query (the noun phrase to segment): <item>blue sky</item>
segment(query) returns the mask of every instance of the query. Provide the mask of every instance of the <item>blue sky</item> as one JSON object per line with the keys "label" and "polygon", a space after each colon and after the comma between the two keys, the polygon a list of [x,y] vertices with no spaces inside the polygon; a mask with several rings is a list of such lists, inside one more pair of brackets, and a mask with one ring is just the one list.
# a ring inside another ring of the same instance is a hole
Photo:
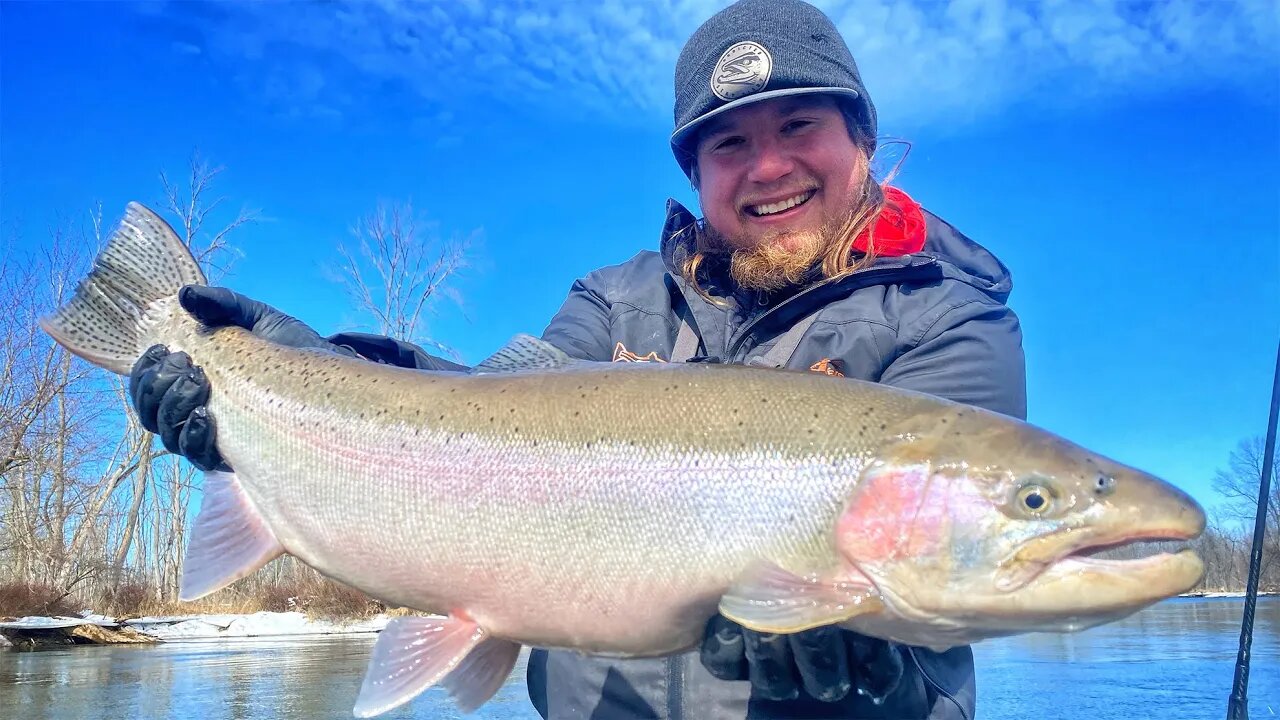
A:
{"label": "blue sky", "polygon": [[[541,332],[577,276],[656,246],[665,198],[697,202],[667,149],[673,62],[685,37],[723,2],[658,0],[503,3],[453,0],[436,3],[0,3],[0,219],[12,251],[37,249],[60,218],[83,218],[99,200],[111,222],[131,199],[159,204],[161,169],[179,177],[193,151],[226,168],[216,187],[229,209],[259,208],[264,219],[234,236],[243,255],[226,284],[289,311],[326,333],[357,320],[330,275],[351,226],[381,201],[409,200],[447,236],[478,235],[474,266],[456,285],[464,304],[440,304],[429,332],[475,363],[517,332]],[[1003,259],[1016,278],[1011,304],[1023,319],[1032,421],[1121,460],[1165,476],[1213,506],[1208,480],[1241,438],[1263,432],[1280,322],[1280,53],[1280,18],[1271,0],[1141,2],[1105,0],[1038,2],[821,2],[847,38],[881,115],[881,135],[913,143],[897,184]]]}

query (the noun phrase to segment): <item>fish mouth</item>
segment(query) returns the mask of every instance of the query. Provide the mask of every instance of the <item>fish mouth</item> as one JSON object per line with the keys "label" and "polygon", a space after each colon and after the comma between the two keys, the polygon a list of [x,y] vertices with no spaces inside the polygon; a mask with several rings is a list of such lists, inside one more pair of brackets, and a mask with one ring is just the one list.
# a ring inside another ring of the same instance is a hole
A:
{"label": "fish mouth", "polygon": [[1199,584],[1205,573],[1204,563],[1193,550],[1187,548],[1173,553],[1163,552],[1139,558],[1119,560],[1072,554],[1051,565],[1019,592],[1029,596],[1039,613],[1063,618],[1060,628],[1070,630],[1080,629],[1128,614],[1156,602],[1189,591]]}
{"label": "fish mouth", "polygon": [[[1003,569],[997,581],[997,588],[1017,599],[1018,606],[1037,616],[1062,618],[1060,629],[1080,629],[1130,613],[1155,602],[1189,591],[1199,584],[1205,573],[1205,566],[1198,554],[1186,547],[1170,549],[1170,543],[1180,546],[1199,536],[1203,529],[1203,515],[1192,516],[1187,521],[1161,528],[1134,530],[1121,536],[1098,534],[1073,536],[1069,533],[1042,538],[1037,545],[1019,552],[1019,560]],[[1050,553],[1037,560],[1032,558],[1039,552]]]}

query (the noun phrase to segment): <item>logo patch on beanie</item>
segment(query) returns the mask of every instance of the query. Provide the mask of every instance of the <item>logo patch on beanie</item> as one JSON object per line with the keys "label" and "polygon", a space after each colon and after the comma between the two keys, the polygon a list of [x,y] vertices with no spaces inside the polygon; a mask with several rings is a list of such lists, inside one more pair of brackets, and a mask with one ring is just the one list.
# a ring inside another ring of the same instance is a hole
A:
{"label": "logo patch on beanie", "polygon": [[773,63],[770,52],[762,45],[752,42],[742,42],[729,47],[720,57],[711,75],[710,86],[715,95],[726,102],[763,90],[770,77]]}

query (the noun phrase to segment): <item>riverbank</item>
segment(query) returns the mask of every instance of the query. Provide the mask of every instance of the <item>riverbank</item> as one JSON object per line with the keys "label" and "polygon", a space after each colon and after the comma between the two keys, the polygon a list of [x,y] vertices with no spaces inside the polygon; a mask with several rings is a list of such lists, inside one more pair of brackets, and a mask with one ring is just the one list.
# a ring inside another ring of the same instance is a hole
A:
{"label": "riverbank", "polygon": [[0,636],[2,644],[24,649],[76,644],[150,643],[195,640],[213,640],[225,638],[270,637],[359,634],[376,633],[382,630],[392,618],[387,614],[351,621],[313,619],[300,612],[261,612],[245,614],[206,614],[131,618],[122,620],[99,615],[87,614],[81,617],[26,617],[0,623]]}
{"label": "riverbank", "polygon": [[[1187,593],[1183,593],[1177,597],[1203,598],[1242,598],[1246,596],[1246,591],[1194,591]],[[1263,597],[1280,595],[1280,592],[1274,591],[1259,591],[1256,596]]]}

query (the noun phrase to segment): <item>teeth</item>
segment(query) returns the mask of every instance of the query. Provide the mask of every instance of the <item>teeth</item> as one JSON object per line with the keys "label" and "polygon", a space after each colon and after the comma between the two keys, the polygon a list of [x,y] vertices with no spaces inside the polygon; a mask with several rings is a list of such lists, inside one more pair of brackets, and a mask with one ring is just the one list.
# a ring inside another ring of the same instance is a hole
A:
{"label": "teeth", "polygon": [[762,216],[780,213],[805,202],[811,198],[815,191],[811,190],[776,203],[760,205],[748,206],[748,210],[753,214],[757,216]]}

